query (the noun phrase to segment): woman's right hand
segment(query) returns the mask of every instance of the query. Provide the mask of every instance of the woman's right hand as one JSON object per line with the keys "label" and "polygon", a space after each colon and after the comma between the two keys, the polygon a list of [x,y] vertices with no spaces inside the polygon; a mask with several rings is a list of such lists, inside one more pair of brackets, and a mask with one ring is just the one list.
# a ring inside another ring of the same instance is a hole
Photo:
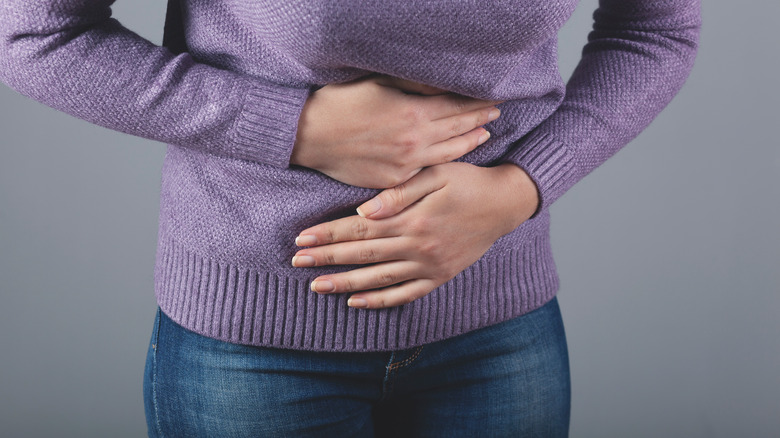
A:
{"label": "woman's right hand", "polygon": [[347,83],[326,85],[313,93],[305,103],[299,122],[297,136],[290,163],[317,170],[339,181],[356,186],[370,188],[385,188],[394,187],[410,179],[423,168],[452,161],[474,149],[489,139],[489,133],[481,126],[497,118],[501,114],[495,106],[500,101],[484,101],[385,76],[372,76]]}

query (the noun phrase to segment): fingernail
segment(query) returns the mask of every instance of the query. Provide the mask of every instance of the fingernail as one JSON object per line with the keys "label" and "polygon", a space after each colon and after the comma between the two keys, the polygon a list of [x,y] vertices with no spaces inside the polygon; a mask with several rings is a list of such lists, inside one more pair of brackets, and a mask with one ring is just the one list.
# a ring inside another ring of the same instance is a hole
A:
{"label": "fingernail", "polygon": [[501,113],[499,109],[498,108],[494,108],[489,112],[488,119],[490,121],[492,121],[496,119],[500,116]]}
{"label": "fingernail", "polygon": [[367,217],[377,212],[381,209],[382,205],[381,200],[377,198],[373,198],[360,206],[357,209],[358,214],[362,217]]}
{"label": "fingernail", "polygon": [[302,235],[295,238],[295,244],[298,246],[312,246],[316,245],[317,241],[316,236],[312,235]]}
{"label": "fingernail", "polygon": [[368,304],[366,300],[362,298],[352,297],[348,299],[348,306],[356,308],[364,308],[368,307]]}
{"label": "fingernail", "polygon": [[315,266],[316,263],[314,257],[306,255],[301,256],[294,256],[292,260],[292,265],[296,267],[310,267]]}
{"label": "fingernail", "polygon": [[478,141],[481,144],[485,142],[489,139],[491,135],[489,131],[485,130],[483,134],[480,137]]}
{"label": "fingernail", "polygon": [[322,293],[332,292],[336,289],[334,285],[331,281],[325,280],[316,280],[311,283],[311,290],[315,292]]}

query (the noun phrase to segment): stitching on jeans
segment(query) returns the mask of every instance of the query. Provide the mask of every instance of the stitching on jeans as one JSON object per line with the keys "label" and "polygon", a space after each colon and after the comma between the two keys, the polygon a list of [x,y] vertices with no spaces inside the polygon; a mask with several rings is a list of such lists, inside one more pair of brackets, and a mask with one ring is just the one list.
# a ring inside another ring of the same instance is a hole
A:
{"label": "stitching on jeans", "polygon": [[418,357],[422,350],[424,346],[418,346],[413,355],[402,361],[398,362],[392,363],[387,366],[388,370],[395,370],[402,367],[410,364]]}
{"label": "stitching on jeans", "polygon": [[[385,375],[383,379],[382,388],[382,393],[379,400],[380,402],[386,399],[392,390],[392,370],[391,365],[386,366],[386,371]],[[395,352],[391,352],[390,357],[388,362],[392,363],[395,357]]]}
{"label": "stitching on jeans", "polygon": [[159,344],[159,338],[160,328],[162,321],[161,309],[158,306],[157,317],[157,324],[155,336],[155,340],[153,346],[153,355],[152,386],[152,396],[155,420],[158,436],[163,437],[159,414],[159,409],[157,397],[157,363],[158,365],[157,355]]}

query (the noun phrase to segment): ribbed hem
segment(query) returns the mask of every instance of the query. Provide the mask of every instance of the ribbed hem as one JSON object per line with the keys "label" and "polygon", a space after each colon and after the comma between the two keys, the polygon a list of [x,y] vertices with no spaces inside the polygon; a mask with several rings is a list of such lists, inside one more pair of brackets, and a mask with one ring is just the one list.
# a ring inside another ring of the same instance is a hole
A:
{"label": "ribbed hem", "polygon": [[258,84],[253,84],[249,89],[246,94],[242,111],[236,123],[234,133],[234,156],[251,161],[267,164],[280,168],[288,167],[297,132],[298,122],[304,104],[309,95],[309,89],[304,89]]}
{"label": "ribbed hem", "polygon": [[320,295],[309,290],[309,281],[240,267],[203,257],[180,246],[170,239],[159,240],[155,281],[158,304],[165,313],[183,327],[206,336],[235,343],[310,351],[386,351],[408,348],[448,338],[515,317],[539,308],[553,297],[558,288],[558,280],[551,254],[549,236],[543,235],[525,242],[521,247],[488,259],[483,258],[449,282],[428,295],[404,306],[387,309],[367,310],[347,307],[347,294]]}
{"label": "ribbed hem", "polygon": [[531,133],[515,144],[515,149],[502,159],[503,162],[510,162],[516,164],[525,170],[536,184],[539,191],[539,206],[533,217],[560,197],[569,188],[567,182],[574,180],[573,176],[576,171],[573,154],[569,150],[566,145],[548,134],[542,133]]}

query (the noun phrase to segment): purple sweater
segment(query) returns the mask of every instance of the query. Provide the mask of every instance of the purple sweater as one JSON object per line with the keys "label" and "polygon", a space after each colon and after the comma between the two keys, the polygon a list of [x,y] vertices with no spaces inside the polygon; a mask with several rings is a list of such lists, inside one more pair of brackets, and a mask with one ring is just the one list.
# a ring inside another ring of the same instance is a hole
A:
{"label": "purple sweater", "polygon": [[[679,90],[693,65],[700,23],[699,0],[602,0],[583,57],[567,85],[557,71],[556,33],[573,11],[577,0],[446,0],[391,2],[368,0],[182,0],[181,13],[188,52],[176,55],[143,39],[110,17],[112,0],[3,0],[0,4],[0,80],[33,99],[105,127],[167,143],[162,179],[155,289],[159,305],[171,318],[195,332],[232,342],[306,350],[375,351],[406,348],[450,337],[532,311],[551,299],[559,287],[549,242],[549,205],[643,130]],[[501,117],[487,126],[493,137],[462,160],[482,167],[512,161],[526,170],[540,189],[541,207],[536,216],[500,239],[479,261],[422,299],[400,307],[377,310],[348,308],[347,294],[319,295],[308,289],[315,276],[351,267],[291,268],[297,233],[310,226],[350,214],[377,191],[342,184],[315,171],[288,165],[302,105],[316,86],[353,79],[379,71],[478,98],[504,100]]]}

